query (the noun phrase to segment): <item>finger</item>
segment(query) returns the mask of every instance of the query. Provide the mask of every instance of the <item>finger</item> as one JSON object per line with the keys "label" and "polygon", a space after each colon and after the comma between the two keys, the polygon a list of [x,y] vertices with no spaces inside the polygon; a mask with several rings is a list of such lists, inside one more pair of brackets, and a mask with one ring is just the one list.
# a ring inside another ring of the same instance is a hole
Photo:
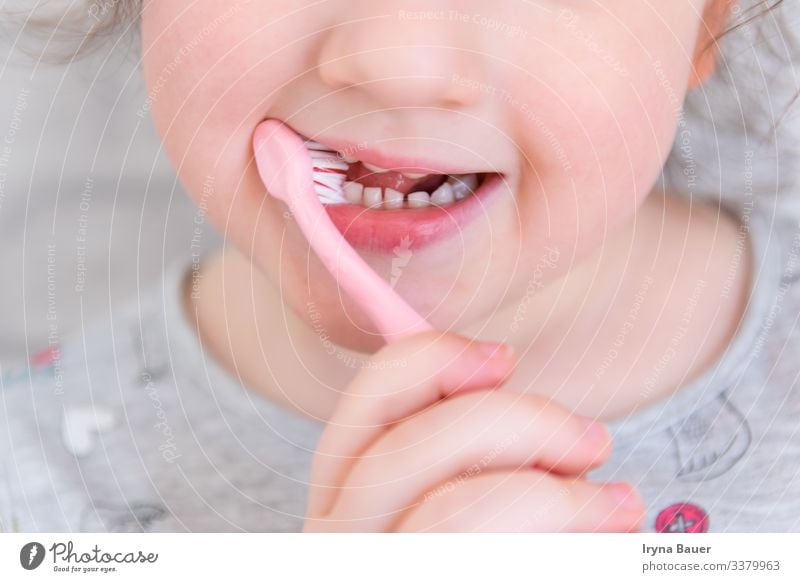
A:
{"label": "finger", "polygon": [[335,487],[342,482],[353,460],[379,435],[391,425],[455,393],[495,387],[501,384],[513,369],[514,359],[511,349],[501,344],[473,341],[455,334],[428,332],[400,340],[380,350],[341,396],[336,408],[318,444],[311,470],[308,513],[312,517],[324,515],[332,506],[336,492]]}
{"label": "finger", "polygon": [[501,390],[497,391],[476,391],[452,397],[393,427],[382,435],[357,459],[340,487],[339,495],[328,518],[335,520],[352,520],[356,530],[385,531],[395,515],[403,511],[421,495],[443,481],[473,476],[487,470],[502,468],[514,469],[535,467],[564,474],[577,475],[605,461],[611,450],[610,437],[602,425],[572,414],[563,407],[541,397]]}
{"label": "finger", "polygon": [[398,521],[394,529],[398,531],[544,532],[632,532],[640,528],[646,512],[644,503],[634,488],[625,483],[602,484],[553,475],[535,470],[486,473],[451,486],[446,484],[423,498]]}

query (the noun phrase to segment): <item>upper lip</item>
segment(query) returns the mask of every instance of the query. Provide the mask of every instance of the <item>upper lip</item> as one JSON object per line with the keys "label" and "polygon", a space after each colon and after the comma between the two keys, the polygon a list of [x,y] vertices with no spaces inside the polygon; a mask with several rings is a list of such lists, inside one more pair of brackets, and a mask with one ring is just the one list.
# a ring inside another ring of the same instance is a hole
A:
{"label": "upper lip", "polygon": [[411,174],[441,174],[454,175],[476,173],[500,173],[497,169],[469,167],[465,165],[423,155],[405,155],[386,151],[366,145],[368,141],[355,141],[326,136],[314,135],[313,139],[300,132],[296,132],[304,139],[310,139],[344,155],[389,170]]}

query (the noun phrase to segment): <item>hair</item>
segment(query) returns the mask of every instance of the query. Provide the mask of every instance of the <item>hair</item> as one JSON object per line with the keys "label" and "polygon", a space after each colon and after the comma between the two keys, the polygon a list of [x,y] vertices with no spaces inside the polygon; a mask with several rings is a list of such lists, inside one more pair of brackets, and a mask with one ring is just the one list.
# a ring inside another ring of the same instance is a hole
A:
{"label": "hair", "polygon": [[[69,0],[69,7],[53,7],[45,0],[40,0],[33,9],[17,10],[2,10],[6,23],[17,22],[23,31],[21,37],[38,41],[36,49],[29,49],[22,45],[17,47],[25,54],[42,62],[52,64],[63,64],[89,56],[108,43],[111,39],[125,37],[134,42],[138,37],[138,25],[142,7],[142,0]],[[44,40],[44,48],[39,47]]]}

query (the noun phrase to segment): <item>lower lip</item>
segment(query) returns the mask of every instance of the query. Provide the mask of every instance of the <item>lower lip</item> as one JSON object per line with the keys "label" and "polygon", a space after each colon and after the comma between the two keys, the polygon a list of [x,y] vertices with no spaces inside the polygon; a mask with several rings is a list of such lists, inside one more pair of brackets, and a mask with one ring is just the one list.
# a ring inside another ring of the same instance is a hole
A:
{"label": "lower lip", "polygon": [[334,224],[351,246],[364,250],[380,252],[391,252],[399,246],[405,249],[420,249],[450,237],[461,231],[480,215],[485,213],[488,205],[497,197],[504,179],[498,174],[490,174],[472,195],[446,207],[431,207],[415,209],[377,210],[350,204],[337,204],[324,206]]}

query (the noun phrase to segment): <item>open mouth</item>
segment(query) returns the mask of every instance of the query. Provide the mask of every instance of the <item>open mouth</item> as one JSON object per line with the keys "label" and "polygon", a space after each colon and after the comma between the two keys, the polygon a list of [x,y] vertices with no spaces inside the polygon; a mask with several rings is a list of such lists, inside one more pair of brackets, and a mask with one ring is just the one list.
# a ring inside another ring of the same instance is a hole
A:
{"label": "open mouth", "polygon": [[315,188],[322,204],[350,204],[374,210],[394,210],[452,206],[474,195],[492,174],[482,173],[453,174],[410,172],[377,166],[340,153],[312,140],[306,140],[305,144],[312,159]]}
{"label": "open mouth", "polygon": [[[302,141],[310,158],[314,191],[333,224],[352,247],[363,250],[394,255],[430,246],[438,242],[458,237],[463,242],[470,240],[480,241],[486,233],[470,227],[480,222],[487,224],[491,221],[489,214],[496,201],[511,193],[504,173],[471,170],[455,161],[440,159],[427,161],[416,157],[390,157],[384,152],[364,148],[348,142],[325,145],[295,132]],[[363,158],[348,155],[363,151]],[[474,234],[465,239],[467,228]]]}

